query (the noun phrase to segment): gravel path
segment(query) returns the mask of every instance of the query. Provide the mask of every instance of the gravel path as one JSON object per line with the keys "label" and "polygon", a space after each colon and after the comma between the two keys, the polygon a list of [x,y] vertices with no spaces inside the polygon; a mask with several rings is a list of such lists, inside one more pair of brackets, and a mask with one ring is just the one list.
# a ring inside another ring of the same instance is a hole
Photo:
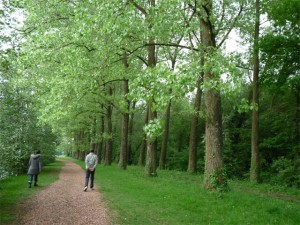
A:
{"label": "gravel path", "polygon": [[65,164],[61,171],[59,180],[48,187],[40,191],[35,195],[21,204],[18,209],[17,222],[14,224],[31,225],[79,225],[83,224],[96,225],[110,225],[109,220],[108,212],[97,187],[92,191],[89,188],[87,192],[83,192],[84,184],[85,172],[75,163],[68,161],[64,161]]}

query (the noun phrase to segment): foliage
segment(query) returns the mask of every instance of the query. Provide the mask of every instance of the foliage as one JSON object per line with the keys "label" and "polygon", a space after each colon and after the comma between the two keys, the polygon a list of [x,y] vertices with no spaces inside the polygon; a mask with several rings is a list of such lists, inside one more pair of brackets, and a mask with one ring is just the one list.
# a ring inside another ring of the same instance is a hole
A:
{"label": "foliage", "polygon": [[146,133],[147,139],[152,140],[156,140],[154,139],[161,135],[162,131],[162,125],[160,120],[156,119],[152,121],[148,121],[150,122],[143,128],[145,133]]}
{"label": "foliage", "polygon": [[187,168],[189,157],[189,153],[187,149],[185,149],[182,151],[172,151],[172,149],[169,149],[168,160],[166,164],[166,168],[170,170],[174,170],[185,171],[187,170]]}
{"label": "foliage", "polygon": [[271,168],[273,176],[270,177],[270,182],[274,183],[275,184],[281,184],[285,185],[289,187],[295,187],[300,188],[300,172],[299,174],[300,168],[300,160],[296,158],[294,160],[288,159],[284,157],[279,157],[278,159],[273,161]]}
{"label": "foliage", "polygon": [[38,114],[34,106],[35,103],[32,97],[33,91],[30,86],[26,87],[18,84],[17,79],[17,73],[11,59],[16,56],[16,52],[7,51],[5,59],[3,56],[1,63],[2,67],[0,79],[1,80],[0,87],[0,131],[0,148],[1,174],[8,175],[25,173],[28,165],[30,154],[34,153],[37,150],[41,150],[43,157],[43,163],[46,165],[54,160],[56,140],[56,135],[54,135],[51,128],[45,124],[40,124],[37,118]]}
{"label": "foliage", "polygon": [[263,81],[268,85],[271,83],[280,86],[286,84],[287,82],[292,83],[299,83],[299,50],[298,52],[300,37],[299,31],[300,29],[299,17],[300,5],[299,1],[289,1],[285,0],[281,1],[273,0],[264,5],[264,10],[267,14],[273,24],[266,32],[263,36],[261,41],[262,59],[263,63],[266,64],[263,75]]}
{"label": "foliage", "polygon": [[[226,192],[230,190],[228,184],[228,177],[227,172],[225,168],[222,168],[221,171],[214,170],[209,179],[212,180],[208,183],[212,184],[212,190],[214,190],[221,193],[222,192]],[[222,176],[222,181],[220,182],[219,176]]]}
{"label": "foliage", "polygon": [[[1,31],[8,26],[14,27],[15,20],[11,15],[23,9],[26,20],[22,30],[22,41],[17,29],[11,30],[11,36],[1,33],[1,46],[13,46],[6,52],[1,48],[1,143],[1,162],[11,158],[10,151],[19,164],[26,165],[29,154],[38,146],[42,149],[46,162],[53,157],[57,142],[52,130],[60,136],[61,144],[58,151],[81,157],[91,144],[101,141],[113,140],[113,158],[118,159],[121,135],[121,114],[128,111],[121,85],[125,78],[129,83],[129,93],[125,95],[132,102],[136,102],[136,109],[128,109],[133,119],[133,133],[131,134],[133,163],[137,163],[143,141],[145,130],[149,138],[157,138],[159,145],[161,141],[163,114],[168,103],[172,101],[167,163],[169,168],[184,171],[187,165],[190,127],[195,90],[198,78],[204,71],[212,71],[217,78],[203,84],[201,88],[205,91],[212,88],[220,92],[222,96],[223,137],[224,147],[223,152],[224,164],[229,178],[241,178],[248,176],[250,161],[251,118],[250,111],[258,109],[260,114],[260,144],[262,167],[268,177],[276,175],[279,171],[269,169],[280,157],[284,157],[288,168],[292,170],[289,163],[294,160],[293,155],[299,148],[297,101],[299,94],[299,1],[279,0],[261,0],[267,23],[263,23],[260,42],[261,57],[260,96],[259,105],[251,103],[251,48],[254,19],[254,2],[244,0],[234,1],[213,1],[214,9],[210,18],[218,47],[214,49],[206,49],[202,46],[199,25],[199,20],[203,19],[196,8],[201,1],[179,0],[156,1],[156,6],[151,8],[148,1],[61,1],[57,0],[49,1],[30,0],[16,1],[3,0],[5,6],[11,4],[15,7],[1,8]],[[202,100],[198,136],[197,167],[202,173],[205,139],[205,110]],[[99,130],[101,118],[105,116],[108,107],[113,107],[112,119],[113,133]],[[150,38],[155,39],[156,57],[156,66],[150,69],[147,63],[147,50]],[[230,31],[239,35],[237,52],[227,53],[225,44]],[[158,113],[157,119],[145,125],[145,116],[149,100],[153,103],[151,108]],[[204,66],[200,62],[205,52],[208,53]],[[138,11],[134,2],[144,8],[146,12]],[[107,89],[109,85],[114,93],[108,96]],[[9,51],[13,51],[13,56],[9,58]],[[285,181],[290,182],[283,176],[279,176]],[[247,52],[238,52],[246,48]],[[25,171],[25,167],[17,170]]]}

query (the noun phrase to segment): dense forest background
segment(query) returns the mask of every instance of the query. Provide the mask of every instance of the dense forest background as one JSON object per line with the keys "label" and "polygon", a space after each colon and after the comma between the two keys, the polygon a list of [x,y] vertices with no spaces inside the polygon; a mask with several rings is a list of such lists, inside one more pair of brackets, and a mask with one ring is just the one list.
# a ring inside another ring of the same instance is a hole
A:
{"label": "dense forest background", "polygon": [[300,187],[300,64],[299,56],[300,30],[300,2],[296,0],[258,0],[254,1],[240,0],[233,1],[221,0],[157,0],[97,1],[55,0],[49,1],[27,0],[18,1],[3,0],[0,6],[1,47],[0,52],[0,167],[1,179],[11,175],[26,172],[28,158],[37,148],[42,151],[45,164],[54,160],[56,154],[65,154],[82,160],[90,149],[94,148],[103,164],[118,163],[120,169],[126,169],[127,165],[135,164],[145,166],[145,176],[159,176],[159,169],[183,170],[192,173],[205,173],[204,185],[210,189],[226,186],[226,179],[250,179],[254,182],[267,182],[289,186]]}

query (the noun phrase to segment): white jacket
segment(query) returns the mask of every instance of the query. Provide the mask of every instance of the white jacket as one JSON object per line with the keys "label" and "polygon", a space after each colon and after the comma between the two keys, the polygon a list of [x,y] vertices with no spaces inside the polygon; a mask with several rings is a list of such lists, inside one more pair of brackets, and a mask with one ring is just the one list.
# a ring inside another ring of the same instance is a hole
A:
{"label": "white jacket", "polygon": [[95,169],[98,163],[98,159],[97,155],[92,152],[90,152],[86,157],[85,159],[86,169],[91,168]]}

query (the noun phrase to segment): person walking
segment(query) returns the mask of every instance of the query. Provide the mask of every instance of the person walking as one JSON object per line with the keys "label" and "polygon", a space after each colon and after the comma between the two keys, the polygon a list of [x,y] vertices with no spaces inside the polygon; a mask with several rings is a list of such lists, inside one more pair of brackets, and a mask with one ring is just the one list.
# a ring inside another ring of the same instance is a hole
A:
{"label": "person walking", "polygon": [[96,154],[95,155],[93,148],[87,156],[86,155],[85,161],[86,167],[86,171],[85,184],[84,191],[87,191],[88,187],[89,180],[90,178],[90,189],[93,190],[94,186],[94,180],[95,170],[98,163],[98,158]]}
{"label": "person walking", "polygon": [[34,186],[38,186],[37,181],[38,183],[38,176],[42,169],[42,164],[40,151],[39,150],[30,156],[29,165],[28,173],[29,177],[28,185],[30,185],[27,187],[31,188],[32,182],[34,177]]}

